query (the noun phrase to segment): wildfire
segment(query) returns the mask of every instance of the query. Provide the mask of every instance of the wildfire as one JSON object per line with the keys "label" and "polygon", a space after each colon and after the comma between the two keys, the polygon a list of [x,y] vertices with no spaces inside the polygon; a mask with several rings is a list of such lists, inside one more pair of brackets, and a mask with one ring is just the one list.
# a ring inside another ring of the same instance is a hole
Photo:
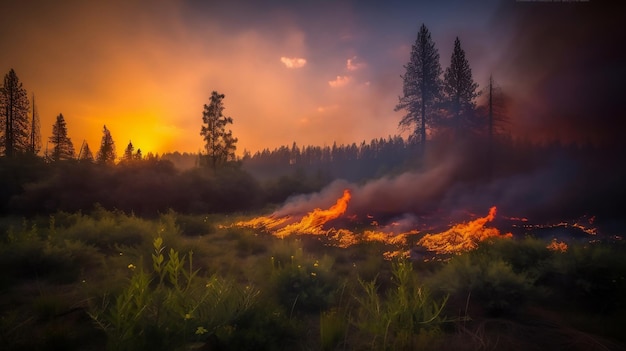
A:
{"label": "wildfire", "polygon": [[347,188],[333,206],[325,210],[317,208],[310,212],[295,223],[287,224],[292,218],[290,216],[278,217],[272,215],[265,217],[259,217],[246,221],[235,223],[236,226],[250,227],[264,230],[270,232],[277,237],[282,238],[292,235],[304,234],[319,235],[327,235],[334,231],[333,229],[328,230],[324,230],[323,227],[328,221],[338,218],[345,213],[351,197],[350,191]]}
{"label": "wildfire", "polygon": [[[335,242],[337,246],[345,248],[363,241],[377,241],[392,245],[401,245],[406,246],[406,235],[411,234],[416,234],[417,230],[406,233],[397,234],[371,230],[367,230],[358,235],[351,230],[342,228],[338,229],[333,228],[325,229],[324,225],[330,221],[340,217],[345,214],[351,197],[350,191],[347,188],[333,206],[325,210],[317,208],[307,214],[295,223],[287,224],[292,218],[288,216],[282,217],[271,216],[254,218],[252,220],[239,222],[234,225],[241,226],[251,227],[264,230],[270,232],[275,236],[279,238],[284,238],[293,235],[323,235]],[[368,215],[369,220],[373,218],[373,216]]]}
{"label": "wildfire", "polygon": [[351,197],[350,191],[347,188],[343,193],[342,197],[338,199],[334,205],[328,209],[324,210],[317,208],[302,218],[299,222],[288,225],[275,231],[274,235],[280,238],[284,238],[293,234],[311,234],[316,235],[327,234],[327,232],[322,229],[323,225],[329,221],[337,218],[344,214],[346,210]]}
{"label": "wildfire", "polygon": [[436,234],[427,234],[417,243],[430,251],[440,254],[444,254],[457,253],[474,249],[477,247],[478,243],[491,237],[512,237],[512,233],[501,234],[497,228],[493,228],[485,227],[485,224],[494,220],[496,213],[496,206],[490,208],[488,216],[478,218],[472,221],[455,225],[451,228],[444,232]]}
{"label": "wildfire", "polygon": [[[366,216],[373,228],[357,233],[345,228],[324,228],[327,223],[342,216],[346,213],[351,196],[350,191],[346,189],[336,203],[327,209],[316,208],[298,220],[289,216],[278,217],[274,215],[255,218],[251,220],[237,223],[234,225],[257,228],[266,231],[279,238],[285,238],[292,235],[317,235],[324,236],[335,245],[343,248],[367,241],[375,241],[396,247],[397,250],[385,253],[386,258],[408,254],[408,242],[407,238],[411,235],[419,235],[419,230],[400,232],[393,230],[394,223],[385,227],[392,231],[378,230],[378,222],[370,215]],[[484,226],[495,219],[496,207],[492,207],[488,215],[468,222],[455,225],[446,231],[438,234],[427,234],[419,240],[418,244],[433,252],[440,254],[456,253],[470,250],[475,248],[479,242],[491,237],[512,237],[511,233],[501,234],[498,229]]]}
{"label": "wildfire", "polygon": [[564,242],[556,240],[558,239],[553,239],[552,241],[547,247],[549,250],[559,252],[566,252],[568,248],[568,245]]}

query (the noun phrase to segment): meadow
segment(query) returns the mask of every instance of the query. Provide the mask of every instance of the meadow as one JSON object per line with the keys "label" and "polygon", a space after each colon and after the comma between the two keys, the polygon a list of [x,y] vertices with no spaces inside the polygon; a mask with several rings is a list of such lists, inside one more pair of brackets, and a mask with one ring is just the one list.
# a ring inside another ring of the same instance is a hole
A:
{"label": "meadow", "polygon": [[566,251],[548,249],[548,242],[532,236],[485,240],[474,250],[423,261],[404,257],[383,258],[390,247],[382,242],[360,242],[346,248],[337,247],[324,236],[299,235],[280,239],[260,230],[232,225],[251,218],[251,214],[188,215],[169,211],[151,219],[98,207],[89,213],[63,212],[28,218],[6,216],[0,219],[0,342],[4,350],[526,350],[556,349],[579,350],[624,350],[623,317],[626,310],[626,263],[624,242],[582,242],[570,244]]}

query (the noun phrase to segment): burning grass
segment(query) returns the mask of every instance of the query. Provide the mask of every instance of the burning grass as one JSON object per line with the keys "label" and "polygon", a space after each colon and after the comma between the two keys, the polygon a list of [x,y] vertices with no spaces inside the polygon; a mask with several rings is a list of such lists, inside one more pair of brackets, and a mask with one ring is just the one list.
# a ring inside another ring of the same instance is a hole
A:
{"label": "burning grass", "polygon": [[[327,228],[328,223],[345,215],[351,198],[350,190],[346,189],[336,203],[326,210],[316,208],[304,215],[298,221],[297,217],[272,215],[235,223],[235,226],[255,228],[267,232],[279,238],[284,238],[294,235],[312,235],[325,237],[336,246],[346,248],[361,242],[372,241],[398,248],[396,250],[386,252],[385,257],[409,256],[408,236],[417,236],[421,234],[417,229],[399,233],[389,232],[379,230],[378,222],[371,221],[371,228],[364,230],[360,233],[344,228],[337,229],[333,227]],[[453,254],[475,249],[480,242],[493,237],[512,237],[511,233],[502,233],[496,228],[486,226],[486,224],[493,221],[496,215],[496,208],[494,205],[489,211],[488,215],[465,223],[460,223],[441,233],[425,234],[416,244],[436,254]],[[368,220],[373,218],[368,215]],[[390,224],[387,228],[394,226]]]}

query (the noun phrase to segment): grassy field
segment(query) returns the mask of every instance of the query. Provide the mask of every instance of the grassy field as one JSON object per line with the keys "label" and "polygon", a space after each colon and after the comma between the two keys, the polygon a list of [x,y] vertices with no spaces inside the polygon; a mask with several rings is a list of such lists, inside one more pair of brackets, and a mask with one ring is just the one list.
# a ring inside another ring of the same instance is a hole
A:
{"label": "grassy field", "polygon": [[541,350],[625,350],[626,282],[626,248],[622,243],[584,243],[569,246],[565,252],[549,250],[545,242],[531,237],[485,241],[476,250],[425,262],[403,258],[385,260],[382,254],[390,249],[380,242],[362,242],[347,248],[334,247],[323,237],[303,236],[278,239],[264,232],[230,225],[250,217],[230,215],[193,216],[169,212],[150,220],[119,212],[98,209],[88,215],[79,213],[57,213],[48,217],[23,218],[9,217],[0,218],[0,344],[3,350]]}

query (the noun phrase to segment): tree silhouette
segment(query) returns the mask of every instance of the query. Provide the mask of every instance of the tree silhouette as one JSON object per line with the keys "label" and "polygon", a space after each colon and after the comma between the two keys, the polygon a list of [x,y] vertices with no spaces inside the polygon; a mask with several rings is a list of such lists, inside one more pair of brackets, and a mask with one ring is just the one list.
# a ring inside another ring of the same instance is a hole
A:
{"label": "tree silhouette", "polygon": [[445,105],[449,113],[450,123],[451,121],[454,130],[458,131],[471,126],[471,122],[475,108],[475,104],[474,99],[481,94],[476,91],[478,84],[473,81],[471,69],[461,46],[458,36],[455,41],[450,65],[446,70],[444,76],[444,84],[443,88],[445,95]]}
{"label": "tree silhouette", "polygon": [[223,116],[224,104],[223,105],[224,94],[219,94],[215,91],[212,91],[209,105],[204,104],[203,118],[203,123],[200,134],[204,138],[206,156],[208,160],[207,164],[214,168],[227,162],[235,158],[234,152],[236,149],[237,138],[233,138],[231,130],[226,131],[226,126],[233,123],[233,119],[230,117]]}
{"label": "tree silhouette", "polygon": [[137,149],[136,154],[135,152],[134,159],[137,160],[142,160],[143,158],[141,149],[139,149],[141,148]]}
{"label": "tree silhouette", "polygon": [[3,85],[0,89],[0,122],[2,122],[3,131],[2,140],[2,148],[6,156],[12,157],[17,154],[29,151],[29,131],[30,127],[28,115],[29,103],[26,92],[13,69],[12,69],[5,75]]}
{"label": "tree silhouette", "polygon": [[96,162],[99,164],[114,165],[116,157],[115,144],[110,132],[105,125],[103,129],[103,135],[101,141],[101,145],[96,157]]}
{"label": "tree silhouette", "polygon": [[41,140],[40,125],[40,121],[38,112],[36,108],[35,99],[34,93],[32,96],[32,115],[30,127],[29,144],[29,152],[35,155],[38,154],[41,149],[42,144]]}
{"label": "tree silhouette", "polygon": [[124,154],[122,160],[127,162],[131,161],[135,159],[134,154],[134,147],[131,140],[129,143],[126,148],[124,152]]}
{"label": "tree silhouette", "polygon": [[52,153],[49,158],[53,161],[56,161],[73,159],[75,151],[71,139],[67,135],[67,128],[66,123],[62,114],[59,114],[56,119],[56,122],[53,124],[52,135],[49,140],[53,145]]}
{"label": "tree silhouette", "polygon": [[420,141],[423,151],[426,139],[426,131],[436,110],[437,103],[441,96],[441,85],[442,87],[441,75],[442,71],[439,60],[439,54],[432,39],[429,31],[424,24],[422,24],[415,43],[413,44],[409,63],[404,66],[406,73],[402,76],[403,82],[403,95],[399,98],[399,102],[395,109],[397,111],[402,110],[406,110],[406,114],[399,123],[400,127],[408,127],[415,124],[414,137]]}
{"label": "tree silhouette", "polygon": [[85,161],[91,163],[95,162],[94,161],[94,157],[92,152],[89,147],[88,143],[85,142],[83,147],[82,147],[78,157],[79,161]]}

